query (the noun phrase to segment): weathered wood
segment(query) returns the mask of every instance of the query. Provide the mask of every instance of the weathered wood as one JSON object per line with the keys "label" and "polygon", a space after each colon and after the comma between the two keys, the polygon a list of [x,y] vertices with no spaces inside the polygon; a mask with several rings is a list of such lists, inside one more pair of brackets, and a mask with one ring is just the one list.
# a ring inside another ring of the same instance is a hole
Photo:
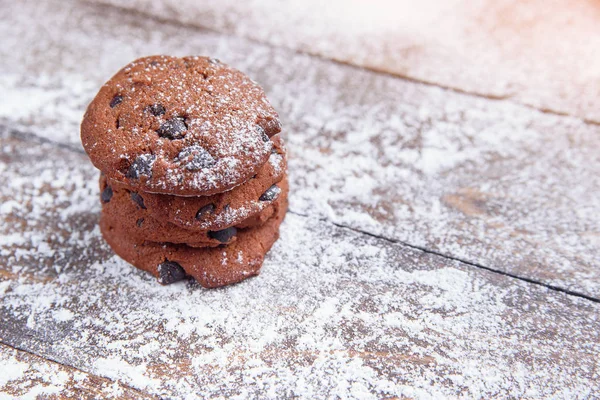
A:
{"label": "weathered wood", "polygon": [[150,399],[154,397],[130,388],[118,382],[83,372],[70,367],[53,362],[29,353],[17,350],[0,343],[0,398],[29,399],[106,399],[110,398],[129,399]]}
{"label": "weathered wood", "polygon": [[177,0],[135,0],[124,3],[118,0],[94,0],[150,14],[161,18],[212,29],[349,63],[487,96],[507,98],[542,109],[579,116],[600,123],[598,100],[600,93],[600,61],[597,55],[600,44],[600,5],[597,1],[541,0],[491,0],[475,2],[469,0],[439,1],[338,1],[300,0],[282,3],[276,0],[262,0],[258,2]]}
{"label": "weathered wood", "polygon": [[78,125],[85,106],[103,81],[125,63],[139,56],[156,53],[214,55],[248,72],[266,87],[283,120],[291,155],[292,211],[329,218],[333,221],[508,273],[600,298],[600,197],[600,127],[583,123],[577,119],[548,115],[506,102],[476,98],[349,67],[231,37],[150,20],[118,10],[80,4],[67,12],[54,3],[23,2],[1,8],[0,32],[6,43],[0,50],[3,62],[0,66],[0,123],[28,130],[47,139],[79,147]]}
{"label": "weathered wood", "polygon": [[282,236],[266,259],[261,276],[220,290],[206,290],[190,282],[161,287],[154,279],[113,256],[100,237],[96,224],[99,206],[95,191],[96,173],[81,154],[49,144],[39,144],[7,136],[0,143],[0,321],[0,336],[3,342],[94,374],[116,380],[153,395],[181,398],[186,395],[273,398],[300,396],[307,398],[387,397],[434,398],[463,396],[473,398],[510,397],[587,397],[600,391],[600,377],[597,362],[600,346],[599,304],[365,235],[316,219],[289,214],[282,227]]}

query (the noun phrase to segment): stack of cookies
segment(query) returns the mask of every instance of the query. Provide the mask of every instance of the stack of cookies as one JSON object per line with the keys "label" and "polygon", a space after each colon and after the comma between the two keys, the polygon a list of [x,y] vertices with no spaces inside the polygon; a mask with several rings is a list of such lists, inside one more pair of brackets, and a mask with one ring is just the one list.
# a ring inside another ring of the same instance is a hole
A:
{"label": "stack of cookies", "polygon": [[258,85],[244,74],[214,59],[202,57],[183,57],[152,56],[136,60],[121,70],[103,86],[88,108],[81,126],[82,143],[92,162],[101,171],[100,189],[102,208],[100,227],[104,238],[118,255],[133,265],[154,275],[161,284],[167,284],[192,276],[204,287],[216,287],[234,283],[258,274],[265,255],[279,236],[279,227],[287,209],[288,193],[286,151],[279,133],[281,129],[277,114]]}

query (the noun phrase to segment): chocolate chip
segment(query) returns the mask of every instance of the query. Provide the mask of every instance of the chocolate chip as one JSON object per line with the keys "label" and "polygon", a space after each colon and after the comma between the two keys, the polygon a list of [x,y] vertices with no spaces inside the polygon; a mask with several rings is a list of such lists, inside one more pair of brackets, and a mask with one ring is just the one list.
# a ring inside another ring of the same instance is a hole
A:
{"label": "chocolate chip", "polygon": [[256,125],[255,127],[258,132],[261,136],[261,137],[264,142],[268,142],[270,139],[268,135],[266,133],[263,127],[259,125]]}
{"label": "chocolate chip", "polygon": [[151,154],[145,154],[138,156],[128,169],[126,177],[132,179],[138,179],[142,176],[145,176],[149,178],[152,176],[152,167],[156,159],[156,156]]}
{"label": "chocolate chip", "polygon": [[166,260],[166,261],[158,265],[158,273],[159,275],[157,279],[159,283],[165,285],[173,283],[185,279],[186,274],[181,265],[176,262]]}
{"label": "chocolate chip", "polygon": [[264,130],[266,134],[270,137],[271,137],[280,132],[281,132],[281,125],[280,121],[276,118],[272,118],[274,119],[262,119],[258,121],[258,123]]}
{"label": "chocolate chip", "polygon": [[260,202],[261,201],[271,201],[277,198],[281,190],[278,186],[274,185],[273,185],[259,197]]}
{"label": "chocolate chip", "polygon": [[185,132],[187,131],[187,126],[183,117],[174,117],[162,123],[157,131],[158,135],[163,138],[166,138],[170,140],[174,140],[181,139],[185,136]]}
{"label": "chocolate chip", "polygon": [[147,109],[149,112],[155,116],[159,116],[164,115],[166,111],[163,105],[159,104],[155,104],[148,106]]}
{"label": "chocolate chip", "polygon": [[200,146],[194,145],[189,147],[185,148],[179,153],[177,157],[177,161],[184,163],[184,167],[188,170],[193,171],[197,171],[202,169],[209,168],[213,167],[217,162],[213,156],[206,150]]}
{"label": "chocolate chip", "polygon": [[106,186],[104,190],[102,191],[101,195],[101,199],[102,203],[108,203],[111,199],[113,195],[113,191],[111,187],[110,186]]}
{"label": "chocolate chip", "polygon": [[137,193],[135,192],[131,192],[130,195],[131,199],[142,209],[146,209],[143,198]]}
{"label": "chocolate chip", "polygon": [[208,236],[213,239],[215,239],[222,243],[227,243],[236,235],[237,231],[238,230],[234,227],[230,227],[225,229],[217,231],[210,231],[208,232]]}
{"label": "chocolate chip", "polygon": [[115,95],[112,100],[111,100],[109,104],[111,108],[113,108],[122,102],[123,98],[121,95]]}
{"label": "chocolate chip", "polygon": [[144,220],[144,218],[140,218],[136,221],[136,225],[141,228],[143,224]]}
{"label": "chocolate chip", "polygon": [[210,214],[214,213],[215,209],[216,208],[214,204],[208,204],[199,209],[195,217],[197,220],[201,220],[205,218]]}

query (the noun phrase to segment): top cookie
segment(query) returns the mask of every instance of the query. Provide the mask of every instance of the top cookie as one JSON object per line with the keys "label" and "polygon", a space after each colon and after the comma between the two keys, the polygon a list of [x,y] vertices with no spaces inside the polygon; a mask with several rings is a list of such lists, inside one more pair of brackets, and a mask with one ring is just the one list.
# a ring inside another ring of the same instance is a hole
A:
{"label": "top cookie", "polygon": [[121,70],[104,85],[88,107],[81,126],[82,143],[93,164],[111,179],[145,192],[173,194],[183,196],[207,196],[230,189],[252,177],[267,160],[271,152],[272,144],[269,138],[282,130],[277,115],[258,85],[244,74],[214,59],[203,57],[188,57],[152,56],[136,60]]}

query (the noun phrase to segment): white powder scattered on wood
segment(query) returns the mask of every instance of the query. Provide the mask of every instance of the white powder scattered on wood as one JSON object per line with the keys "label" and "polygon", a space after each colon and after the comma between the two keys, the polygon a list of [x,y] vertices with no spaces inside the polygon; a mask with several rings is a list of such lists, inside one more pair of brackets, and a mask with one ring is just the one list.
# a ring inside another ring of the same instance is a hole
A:
{"label": "white powder scattered on wood", "polygon": [[[87,184],[96,174],[83,155],[45,145],[18,146],[18,139],[4,139],[13,146],[14,161],[6,165],[0,188],[10,186],[11,196],[21,204],[32,204],[23,210],[15,209],[6,218],[28,221],[20,232],[25,242],[46,242],[51,246],[43,251],[2,243],[2,262],[11,278],[2,288],[0,313],[5,322],[0,328],[3,340],[82,369],[158,395],[177,396],[188,394],[278,398],[285,395],[358,397],[363,396],[453,397],[465,392],[475,397],[503,396],[524,397],[562,396],[567,389],[586,394],[600,388],[594,367],[599,349],[597,309],[592,303],[399,246],[312,219],[289,214],[282,227],[282,236],[268,256],[260,277],[220,290],[206,290],[191,282],[162,287],[153,278],[113,256],[100,237],[96,224],[99,203]],[[72,178],[61,188],[52,188],[54,178],[69,173]],[[26,170],[28,156],[36,158],[47,153],[46,160]],[[51,192],[54,202],[35,202]],[[2,221],[2,233],[15,227]]]}
{"label": "white powder scattered on wood", "polygon": [[[506,102],[479,99],[334,64],[243,40],[160,23],[154,30],[135,23],[137,16],[80,5],[68,13],[55,12],[51,6],[20,4],[11,14],[15,23],[0,25],[4,37],[31,37],[31,52],[22,52],[22,41],[8,41],[0,76],[19,76],[24,68],[32,73],[6,83],[2,99],[7,103],[22,90],[32,90],[31,96],[51,91],[57,95],[43,104],[19,102],[22,118],[14,118],[0,107],[0,121],[8,121],[11,127],[32,130],[50,140],[79,146],[78,127],[83,111],[100,84],[125,63],[142,55],[162,53],[214,55],[260,81],[283,119],[284,131],[290,150],[291,208],[296,211],[329,218],[337,222],[521,276],[593,296],[600,294],[599,258],[600,198],[592,195],[600,190],[600,128],[573,118],[551,116]],[[31,32],[31,17],[39,21],[39,35]],[[63,48],[59,55],[40,50],[48,48]],[[65,43],[55,38],[66,36],[78,39]],[[86,46],[101,39],[103,47]],[[56,35],[41,34],[41,28]]]}
{"label": "white powder scattered on wood", "polygon": [[600,27],[597,20],[598,6],[594,1],[538,0],[523,2],[489,0],[475,2],[467,0],[440,1],[436,0],[415,1],[359,0],[289,0],[283,4],[276,0],[254,0],[242,2],[231,0],[212,1],[206,0],[133,0],[125,4],[118,0],[94,0],[144,12],[160,18],[207,28],[350,63],[484,95],[509,98],[538,108],[568,113],[600,122],[600,112],[596,104],[600,86],[600,58],[595,55],[600,45]]}
{"label": "white powder scattered on wood", "polygon": [[[97,173],[79,152],[3,137],[0,164],[0,264],[5,266],[0,284],[0,337],[6,342],[158,395],[181,397],[187,393],[241,397],[419,397],[587,397],[600,390],[597,362],[600,330],[596,304],[336,227],[313,217],[321,217],[465,257],[473,257],[509,271],[542,276],[548,281],[596,294],[598,245],[579,240],[585,232],[598,232],[594,188],[598,188],[597,129],[574,119],[548,116],[504,102],[490,102],[340,66],[230,38],[166,26],[151,33],[117,12],[100,18],[77,6],[68,14],[51,11],[52,5],[24,3],[13,9],[15,24],[0,23],[1,34],[10,38],[0,52],[13,52],[0,66],[1,122],[54,141],[76,147],[81,112],[100,84],[123,63],[143,54],[164,52],[213,54],[253,75],[268,88],[270,97],[287,120],[293,210],[312,216],[287,215],[281,237],[266,260],[261,276],[231,287],[208,291],[188,282],[161,288],[151,277],[115,258],[98,233]],[[49,92],[46,102],[27,101],[17,93],[28,87],[30,96]],[[49,34],[43,35],[27,21],[38,19]],[[67,45],[68,52],[39,51]],[[22,52],[23,41],[32,43],[31,52]],[[92,45],[103,36],[102,51]],[[25,78],[18,74],[24,69],[32,72]],[[74,38],[69,43],[54,38]],[[17,98],[18,107],[7,103]]]}

